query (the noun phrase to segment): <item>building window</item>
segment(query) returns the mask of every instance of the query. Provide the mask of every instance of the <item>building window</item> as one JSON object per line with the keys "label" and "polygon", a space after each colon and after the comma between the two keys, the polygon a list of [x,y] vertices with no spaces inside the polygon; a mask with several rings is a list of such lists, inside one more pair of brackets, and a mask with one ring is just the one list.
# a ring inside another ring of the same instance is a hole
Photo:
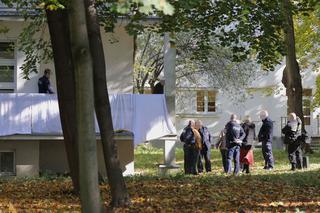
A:
{"label": "building window", "polygon": [[205,110],[205,106],[204,108],[205,104],[204,91],[197,91],[197,112],[204,112]]}
{"label": "building window", "polygon": [[208,91],[200,90],[202,91],[197,91],[197,112],[215,112],[216,110],[216,92],[214,91]]}
{"label": "building window", "polygon": [[0,42],[0,93],[2,92],[14,90],[15,86],[15,63],[16,63],[14,51],[14,43],[12,42]]}
{"label": "building window", "polygon": [[303,107],[304,123],[306,125],[311,125],[311,103],[312,93],[312,89],[303,89]]}
{"label": "building window", "polygon": [[12,151],[0,151],[0,175],[14,175],[15,173],[15,153]]}
{"label": "building window", "polygon": [[14,82],[14,66],[6,66],[0,65],[0,82],[12,82],[10,83]]}

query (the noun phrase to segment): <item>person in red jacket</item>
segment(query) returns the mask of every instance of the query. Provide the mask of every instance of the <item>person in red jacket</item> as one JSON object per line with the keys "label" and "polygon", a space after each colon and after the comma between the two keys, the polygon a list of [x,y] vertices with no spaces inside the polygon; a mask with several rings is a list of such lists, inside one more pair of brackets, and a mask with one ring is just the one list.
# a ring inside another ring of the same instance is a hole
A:
{"label": "person in red jacket", "polygon": [[242,126],[246,135],[241,146],[240,153],[240,162],[243,167],[243,172],[250,173],[250,169],[249,168],[254,162],[253,153],[253,149],[254,141],[256,137],[255,129],[255,125],[251,120],[250,116],[246,116],[245,120],[244,121],[241,126]]}

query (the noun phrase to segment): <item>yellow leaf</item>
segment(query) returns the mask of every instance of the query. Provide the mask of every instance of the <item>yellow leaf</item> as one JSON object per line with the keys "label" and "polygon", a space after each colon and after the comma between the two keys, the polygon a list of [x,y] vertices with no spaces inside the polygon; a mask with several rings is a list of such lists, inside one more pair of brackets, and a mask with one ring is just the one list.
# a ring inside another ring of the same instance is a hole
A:
{"label": "yellow leaf", "polygon": [[12,203],[10,201],[9,206],[9,213],[18,213],[18,212]]}

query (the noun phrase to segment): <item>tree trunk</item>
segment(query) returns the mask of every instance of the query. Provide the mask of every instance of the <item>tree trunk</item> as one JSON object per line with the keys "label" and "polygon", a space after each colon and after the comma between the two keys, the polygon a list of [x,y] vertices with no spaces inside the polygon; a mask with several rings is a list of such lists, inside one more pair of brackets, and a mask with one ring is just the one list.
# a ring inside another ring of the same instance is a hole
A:
{"label": "tree trunk", "polygon": [[75,104],[74,69],[72,59],[70,43],[69,39],[68,18],[66,10],[46,10],[47,19],[53,52],[58,94],[59,107],[61,123],[63,132],[64,141],[68,162],[75,193],[79,193],[79,183],[78,148],[76,138],[76,123]]}
{"label": "tree trunk", "polygon": [[101,212],[100,195],[98,183],[97,145],[95,132],[94,113],[93,68],[90,50],[87,27],[84,0],[70,0],[69,22],[70,30],[70,36],[72,51],[72,57],[74,62],[75,70],[76,96],[76,105],[77,131],[77,137],[79,149],[79,162],[80,184],[80,196],[82,208],[82,211],[86,213],[92,213]]}
{"label": "tree trunk", "polygon": [[285,35],[286,57],[286,67],[283,73],[282,81],[286,89],[286,94],[288,98],[288,113],[295,112],[301,119],[303,124],[302,126],[304,130],[304,125],[303,108],[302,97],[303,91],[299,65],[296,58],[295,41],[294,27],[292,13],[291,9],[292,7],[290,0],[283,0],[283,7],[285,18],[284,31]]}
{"label": "tree trunk", "polygon": [[107,85],[105,60],[102,41],[101,38],[99,22],[97,17],[95,5],[95,0],[85,0],[87,16],[87,22],[91,54],[93,61],[94,88],[95,102],[95,108],[101,136],[108,180],[111,191],[112,201],[110,206],[115,207],[124,206],[129,204],[129,197],[124,179],[122,173],[119,160],[117,156],[117,148],[114,139],[114,133],[111,113],[111,109],[109,99]]}

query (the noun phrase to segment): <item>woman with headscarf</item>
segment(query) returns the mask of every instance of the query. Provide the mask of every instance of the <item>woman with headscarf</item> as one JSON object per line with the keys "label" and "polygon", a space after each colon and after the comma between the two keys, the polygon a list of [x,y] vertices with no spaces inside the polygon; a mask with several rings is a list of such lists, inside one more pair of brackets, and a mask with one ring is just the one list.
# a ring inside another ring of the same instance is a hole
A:
{"label": "woman with headscarf", "polygon": [[291,170],[295,170],[296,168],[301,169],[302,167],[302,160],[301,139],[301,128],[302,124],[301,119],[297,117],[295,113],[290,113],[288,116],[288,121],[286,126],[282,129],[282,133],[285,135],[284,139],[284,143],[288,145],[288,154],[289,160],[291,164]]}

